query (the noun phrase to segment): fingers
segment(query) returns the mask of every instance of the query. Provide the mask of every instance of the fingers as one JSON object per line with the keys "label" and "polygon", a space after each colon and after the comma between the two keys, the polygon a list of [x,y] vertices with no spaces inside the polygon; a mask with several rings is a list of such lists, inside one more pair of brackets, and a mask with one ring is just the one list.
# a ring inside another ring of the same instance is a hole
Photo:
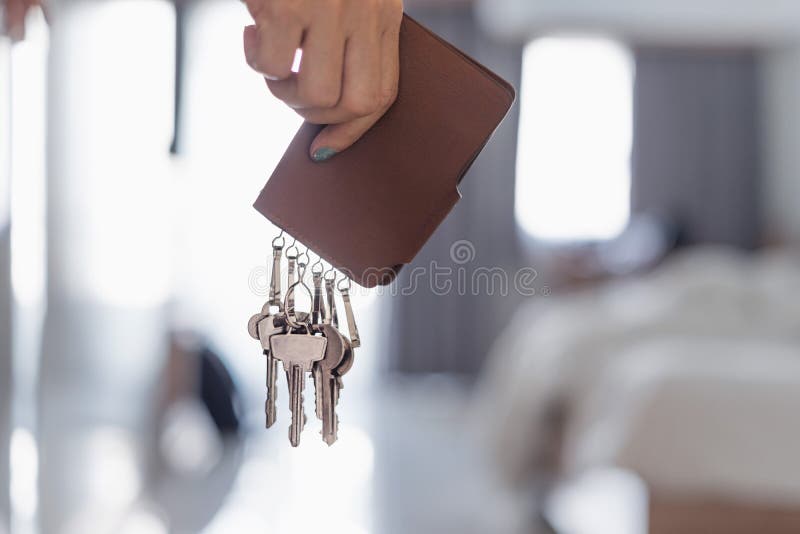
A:
{"label": "fingers", "polygon": [[277,82],[267,82],[274,95],[292,107],[307,121],[318,124],[339,123],[370,115],[380,108],[381,78],[381,35],[376,33],[365,33],[348,40],[344,53],[344,61],[338,61],[329,73],[319,66],[318,56],[311,47],[304,48],[304,57],[299,76]]}
{"label": "fingers", "polygon": [[258,26],[245,26],[243,37],[245,55],[248,65],[268,79],[278,80],[288,78],[292,73],[291,68],[293,64],[296,51],[300,46],[302,37],[302,25],[279,25],[272,22],[265,22]]}
{"label": "fingers", "polygon": [[381,51],[381,70],[382,74],[380,92],[380,100],[383,108],[387,109],[393,105],[397,97],[398,92],[400,67],[399,58],[399,44],[400,34],[398,25],[387,30],[383,35]]}
{"label": "fingers", "polygon": [[[398,82],[398,48],[402,9],[402,0],[338,0],[327,2],[296,0],[245,0],[256,25],[246,28],[243,37],[248,64],[266,77],[269,90],[309,122],[329,125],[320,134],[310,149],[318,161],[323,154],[327,157],[348,147],[359,138],[378,120],[394,101]],[[303,50],[299,71],[292,74],[291,69],[297,47]]]}
{"label": "fingers", "polygon": [[6,0],[5,5],[5,25],[4,32],[15,42],[23,40],[25,35],[25,17],[29,6],[25,0]]}
{"label": "fingers", "polygon": [[341,107],[357,116],[366,116],[376,111],[380,105],[379,101],[381,81],[381,32],[377,29],[370,28],[354,35],[348,40],[344,70],[344,84],[341,102]]}
{"label": "fingers", "polygon": [[316,162],[322,162],[327,160],[344,150],[348,148],[366,133],[374,124],[380,118],[381,114],[377,113],[376,114],[339,124],[333,124],[325,127],[318,135],[313,142],[310,150],[311,158]]}
{"label": "fingers", "polygon": [[335,19],[327,23],[314,25],[307,32],[303,45],[303,53],[299,72],[282,80],[268,80],[268,86],[273,95],[295,109],[314,108],[328,109],[337,106],[341,97],[345,43],[344,34],[337,28]]}
{"label": "fingers", "polygon": [[317,135],[310,148],[310,154],[313,160],[319,162],[329,159],[336,154],[348,148],[365,134],[384,114],[396,100],[399,77],[399,31],[388,30],[382,37],[381,50],[379,61],[380,77],[376,91],[378,102],[377,109],[368,115],[337,124],[330,124],[334,121],[327,122],[328,126]]}

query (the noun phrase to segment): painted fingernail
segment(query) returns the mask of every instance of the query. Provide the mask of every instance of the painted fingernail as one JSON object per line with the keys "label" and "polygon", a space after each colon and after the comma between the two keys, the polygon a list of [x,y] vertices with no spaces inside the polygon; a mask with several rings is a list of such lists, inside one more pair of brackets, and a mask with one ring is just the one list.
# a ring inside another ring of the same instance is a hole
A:
{"label": "painted fingernail", "polygon": [[313,153],[312,158],[316,162],[323,162],[328,160],[338,153],[336,150],[327,147],[323,147],[318,149]]}

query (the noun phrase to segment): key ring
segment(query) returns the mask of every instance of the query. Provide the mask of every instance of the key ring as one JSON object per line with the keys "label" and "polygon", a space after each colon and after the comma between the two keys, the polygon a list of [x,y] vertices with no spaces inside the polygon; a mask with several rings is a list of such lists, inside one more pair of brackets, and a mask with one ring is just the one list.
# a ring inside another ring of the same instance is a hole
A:
{"label": "key ring", "polygon": [[[281,230],[279,235],[272,240],[272,244],[273,248],[283,248],[285,244],[284,232],[285,231]],[[277,240],[281,240],[280,245],[276,245]]]}

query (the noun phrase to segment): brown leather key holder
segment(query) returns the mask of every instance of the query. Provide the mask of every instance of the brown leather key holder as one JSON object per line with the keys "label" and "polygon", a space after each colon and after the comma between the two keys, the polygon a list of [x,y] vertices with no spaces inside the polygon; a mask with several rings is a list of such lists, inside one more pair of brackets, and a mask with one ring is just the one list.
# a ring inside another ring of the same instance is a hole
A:
{"label": "brown leather key holder", "polygon": [[306,245],[357,283],[366,287],[389,284],[403,265],[410,262],[461,197],[458,184],[513,104],[515,93],[511,85],[409,17],[404,15],[400,37],[400,74],[397,100],[382,118],[354,145],[326,162],[314,163],[309,156],[309,145],[322,127],[306,123],[300,129],[253,206],[276,225]]}

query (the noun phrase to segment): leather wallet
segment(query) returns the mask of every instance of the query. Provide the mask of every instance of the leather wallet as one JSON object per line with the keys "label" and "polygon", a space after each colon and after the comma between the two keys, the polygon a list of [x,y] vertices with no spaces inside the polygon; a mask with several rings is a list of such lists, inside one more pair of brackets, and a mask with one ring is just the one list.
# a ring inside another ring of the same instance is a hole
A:
{"label": "leather wallet", "polygon": [[354,145],[324,163],[314,163],[309,156],[309,146],[322,126],[307,123],[303,124],[253,206],[268,219],[362,286],[371,287],[391,283],[401,266],[410,262],[461,197],[458,184],[513,104],[515,93],[511,85],[409,17],[404,15],[400,32],[400,74],[397,100],[384,116]]}

